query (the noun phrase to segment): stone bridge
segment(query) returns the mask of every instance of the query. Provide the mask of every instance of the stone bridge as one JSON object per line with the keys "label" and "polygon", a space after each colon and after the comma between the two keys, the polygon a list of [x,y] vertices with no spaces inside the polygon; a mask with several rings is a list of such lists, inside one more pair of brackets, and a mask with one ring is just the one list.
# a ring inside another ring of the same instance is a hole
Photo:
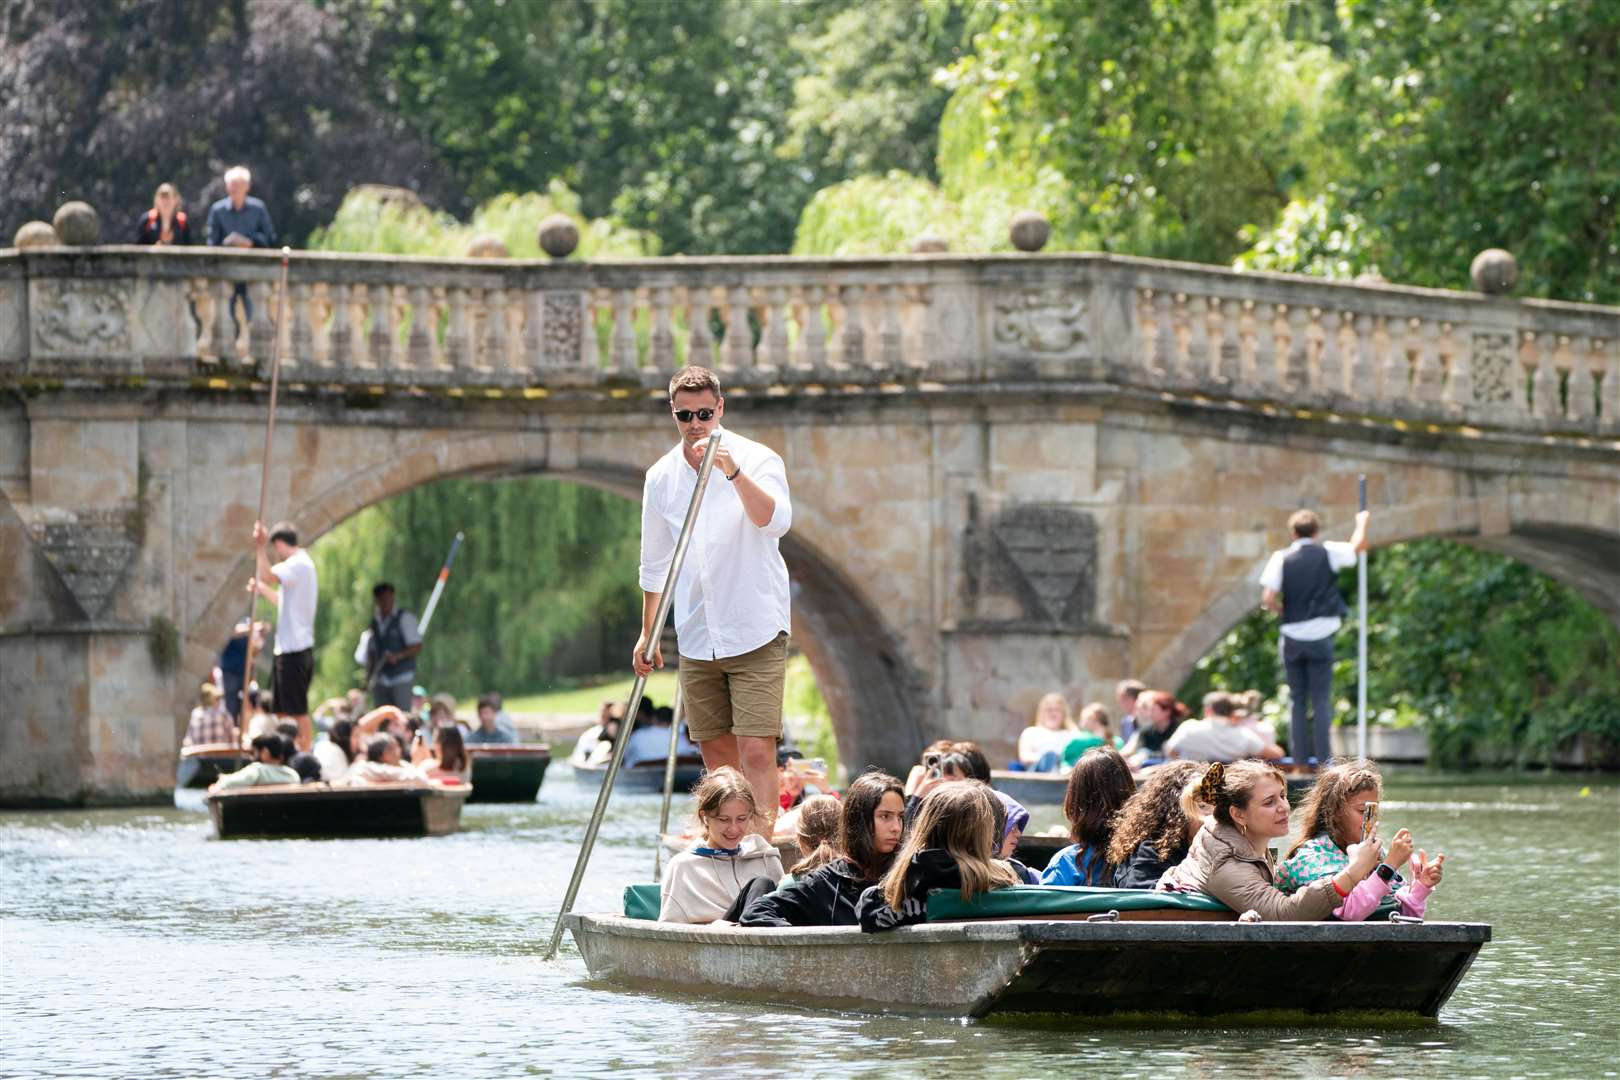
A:
{"label": "stone bridge", "polygon": [[[732,426],[781,450],[789,466],[797,514],[784,550],[795,582],[795,634],[826,694],[847,761],[903,766],[926,739],[976,736],[1003,754],[1042,691],[1102,699],[1122,675],[1172,689],[1258,598],[1254,578],[1294,507],[1319,507],[1333,536],[1347,535],[1360,472],[1370,477],[1377,545],[1439,535],[1511,554],[1573,586],[1620,621],[1620,309],[1284,276],[1098,255],[920,256],[867,260],[752,258],[556,263],[297,254],[284,316],[275,320],[273,253],[101,247],[0,251],[0,552],[8,569],[0,596],[0,798],[7,802],[141,799],[166,790],[191,695],[243,607],[272,344],[281,333],[286,355],[269,516],[294,519],[312,540],[366,506],[441,477],[546,473],[638,497],[640,473],[671,441],[660,388],[675,365],[701,360],[725,375]],[[227,308],[238,283],[254,298],[252,318],[238,333]]]}

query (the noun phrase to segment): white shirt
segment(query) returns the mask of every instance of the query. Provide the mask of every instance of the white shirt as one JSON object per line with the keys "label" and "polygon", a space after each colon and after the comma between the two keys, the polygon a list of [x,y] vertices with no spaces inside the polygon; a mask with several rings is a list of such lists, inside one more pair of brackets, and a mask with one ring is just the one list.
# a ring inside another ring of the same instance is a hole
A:
{"label": "white shirt", "polygon": [[1266,744],[1259,734],[1250,727],[1235,725],[1223,719],[1206,719],[1184,721],[1172,734],[1165,747],[1168,756],[1194,761],[1212,761],[1231,762],[1260,755]]}
{"label": "white shirt", "polygon": [[1080,732],[1068,728],[1050,729],[1036,724],[1026,728],[1021,732],[1018,742],[1018,755],[1021,762],[1027,765],[1034,765],[1047,751],[1061,756],[1070,742],[1079,736]]}
{"label": "white shirt", "polygon": [[305,549],[299,548],[285,560],[271,566],[271,572],[280,583],[280,606],[275,633],[274,651],[276,655],[298,652],[313,647],[317,599],[317,578],[315,565]]}
{"label": "white shirt", "polygon": [[[682,570],[675,587],[674,616],[681,657],[710,660],[741,655],[762,647],[790,629],[789,578],[777,542],[791,527],[791,503],[782,457],[765,446],[724,429],[717,429],[736,466],[775,501],[772,517],[764,528],[756,527],[747,516],[735,487],[717,468],[712,470]],[[644,485],[639,581],[644,592],[661,592],[696,482],[697,471],[687,463],[679,443],[647,471]]]}
{"label": "white shirt", "polygon": [[321,766],[321,779],[326,782],[333,783],[341,779],[350,767],[349,760],[342,750],[331,739],[323,739],[314,743],[311,751]]}
{"label": "white shirt", "polygon": [[[1342,620],[1337,616],[1324,616],[1281,625],[1281,634],[1297,641],[1313,641],[1328,637],[1337,632]],[[1304,545],[1317,542],[1311,538],[1298,538],[1287,548],[1273,553],[1260,576],[1258,584],[1281,594],[1283,582],[1283,564],[1286,557]],[[1347,542],[1327,541],[1322,544],[1329,556],[1331,568],[1336,572],[1357,564],[1357,554],[1353,545]]]}

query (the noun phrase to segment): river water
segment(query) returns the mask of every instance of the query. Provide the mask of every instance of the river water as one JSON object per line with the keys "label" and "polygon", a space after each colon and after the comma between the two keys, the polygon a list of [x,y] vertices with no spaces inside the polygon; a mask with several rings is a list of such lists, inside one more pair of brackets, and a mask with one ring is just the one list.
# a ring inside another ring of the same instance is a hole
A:
{"label": "river water", "polygon": [[[1432,917],[1492,922],[1495,934],[1436,1023],[1400,1028],[1109,1027],[1074,1021],[977,1022],[821,1011],[614,989],[589,982],[570,940],[554,963],[540,959],[593,800],[559,764],[533,806],[468,806],[459,836],[389,841],[212,841],[205,815],[184,808],[0,814],[0,1076],[285,1077],[758,1075],[1033,1076],[1095,1072],[1112,1076],[1616,1076],[1620,1063],[1620,786],[1601,780],[1518,781],[1425,775],[1391,778],[1384,821],[1412,828],[1421,846],[1448,852],[1446,881],[1430,905]],[[577,907],[581,910],[617,909],[623,884],[650,879],[657,798],[616,796]]]}

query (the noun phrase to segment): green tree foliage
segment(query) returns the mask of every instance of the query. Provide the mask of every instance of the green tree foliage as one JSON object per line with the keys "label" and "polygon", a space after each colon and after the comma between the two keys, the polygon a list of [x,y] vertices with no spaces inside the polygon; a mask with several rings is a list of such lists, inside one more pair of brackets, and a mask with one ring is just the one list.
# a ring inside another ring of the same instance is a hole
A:
{"label": "green tree foliage", "polygon": [[[1566,587],[1510,558],[1441,540],[1421,540],[1379,549],[1369,558],[1369,712],[1375,720],[1424,723],[1437,761],[1454,764],[1478,762],[1544,763],[1582,732],[1611,746],[1620,745],[1620,633],[1602,614]],[[1195,702],[1209,689],[1259,689],[1269,693],[1280,681],[1274,616],[1258,611],[1238,624],[1200,664],[1179,694]],[[1336,636],[1335,687],[1339,722],[1355,722],[1357,627],[1352,616]],[[1356,571],[1341,574],[1341,589],[1353,604]]]}
{"label": "green tree foliage", "polygon": [[455,532],[466,536],[417,665],[420,680],[431,689],[467,697],[490,689],[512,694],[548,691],[567,678],[626,666],[639,623],[640,595],[635,576],[639,542],[639,512],[633,503],[617,495],[555,479],[525,478],[502,481],[447,479],[402,494],[353,516],[311,546],[323,590],[317,618],[317,691],[326,696],[361,683],[362,673],[353,660],[354,649],[372,614],[371,588],[380,580],[395,583],[400,605],[421,614]]}
{"label": "green tree foliage", "polygon": [[1469,262],[1480,249],[1499,245],[1516,254],[1521,294],[1616,303],[1620,296],[1620,4],[1595,0],[1472,0],[1463,4],[1422,0],[1343,0],[1347,71],[1333,136],[1353,145],[1352,168],[1341,177],[1347,208],[1362,216],[1376,235],[1373,256],[1391,281],[1455,288],[1467,287]]}

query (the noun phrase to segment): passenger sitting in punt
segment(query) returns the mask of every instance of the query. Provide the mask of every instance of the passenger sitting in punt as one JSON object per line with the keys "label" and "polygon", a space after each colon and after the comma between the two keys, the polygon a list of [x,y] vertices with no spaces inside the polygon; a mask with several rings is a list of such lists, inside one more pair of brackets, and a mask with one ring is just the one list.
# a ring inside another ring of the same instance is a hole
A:
{"label": "passenger sitting in punt", "polygon": [[1114,888],[1153,889],[1166,871],[1183,860],[1204,819],[1196,800],[1196,791],[1203,769],[1193,762],[1177,762],[1153,770],[1143,787],[1124,804],[1113,822],[1106,860],[1114,866]]}
{"label": "passenger sitting in punt", "polygon": [[1030,723],[1021,733],[1018,740],[1018,761],[1010,764],[1014,771],[1055,772],[1060,768],[1063,752],[1080,732],[1070,714],[1068,704],[1062,694],[1054,692],[1045,695],[1040,699]]}
{"label": "passenger sitting in punt", "polygon": [[325,737],[314,744],[311,751],[320,764],[322,780],[328,783],[337,783],[348,770],[356,755],[352,747],[355,725],[352,720],[340,719],[333,722]]}
{"label": "passenger sitting in punt", "polygon": [[1178,701],[1169,692],[1150,690],[1137,695],[1136,731],[1121,751],[1135,770],[1163,761],[1165,745],[1188,714],[1186,706]]}
{"label": "passenger sitting in punt", "polygon": [[470,777],[470,763],[460,728],[454,723],[439,725],[435,730],[432,748],[418,743],[413,753],[413,764],[432,782],[450,785],[466,783]]}
{"label": "passenger sitting in punt", "polygon": [[724,765],[706,774],[694,791],[697,830],[702,838],[700,845],[673,857],[665,870],[662,883],[659,921],[705,924],[722,920],[735,921],[746,905],[744,888],[756,879],[765,878],[772,889],[784,875],[780,856],[771,841],[751,831],[758,811],[754,793],[740,771]]}
{"label": "passenger sitting in punt", "polygon": [[240,770],[220,776],[209,788],[210,793],[245,787],[300,783],[299,774],[286,763],[292,755],[292,743],[278,734],[270,733],[253,738],[251,745],[255,760]]}
{"label": "passenger sitting in punt", "polygon": [[[739,920],[742,926],[806,926],[857,925],[857,906],[864,891],[876,885],[889,870],[903,836],[905,815],[903,789],[897,778],[878,772],[869,772],[853,780],[841,804],[831,803],[838,812],[836,838],[793,867],[794,880],[749,904]],[[808,870],[806,864],[825,856],[825,863]],[[806,802],[807,817],[809,807],[822,801],[818,796]]]}
{"label": "passenger sitting in punt", "polygon": [[1087,752],[1078,760],[1070,774],[1064,800],[1064,810],[1073,843],[1055,854],[1041,876],[1041,883],[1048,885],[1114,887],[1114,869],[1108,857],[1116,814],[1136,793],[1135,783],[1123,757],[1111,747],[1096,747]]}
{"label": "passenger sitting in punt", "polygon": [[957,889],[964,902],[992,889],[1020,884],[1024,879],[1022,865],[995,859],[997,802],[989,788],[980,783],[947,783],[931,789],[922,799],[910,831],[883,880],[863,892],[858,903],[857,916],[862,930],[871,933],[924,922],[928,894],[937,889]]}
{"label": "passenger sitting in punt", "polygon": [[[1381,777],[1370,761],[1359,760],[1338,763],[1318,774],[1316,783],[1301,808],[1301,826],[1276,874],[1277,887],[1291,894],[1319,879],[1342,871],[1350,860],[1349,850],[1363,838],[1364,824],[1376,822],[1376,806],[1381,794]],[[1332,915],[1342,921],[1364,921],[1392,892],[1400,914],[1423,917],[1428,895],[1441,882],[1444,853],[1437,853],[1432,862],[1421,849],[1414,856],[1411,832],[1403,828],[1394,834],[1387,857],[1356,886]],[[1414,879],[1408,885],[1398,870],[1409,867]]]}
{"label": "passenger sitting in punt", "polygon": [[1072,768],[1082,755],[1094,748],[1105,747],[1117,749],[1119,744],[1113,737],[1110,717],[1105,706],[1096,702],[1086,705],[1080,712],[1078,733],[1069,743],[1063,752],[1061,765],[1063,769]]}
{"label": "passenger sitting in punt", "polygon": [[402,763],[402,756],[398,740],[390,734],[380,733],[369,736],[365,742],[365,759],[352,764],[342,780],[343,786],[365,786],[377,784],[423,782],[427,777],[412,765]]}
{"label": "passenger sitting in punt", "polygon": [[1239,703],[1236,696],[1222,691],[1212,691],[1204,696],[1204,715],[1202,719],[1189,721],[1180,725],[1164,745],[1164,752],[1168,758],[1207,762],[1218,761],[1228,763],[1247,758],[1274,760],[1285,756],[1282,747],[1270,742],[1239,715]]}
{"label": "passenger sitting in punt", "polygon": [[1166,873],[1159,888],[1207,893],[1235,911],[1266,921],[1316,921],[1326,919],[1372,871],[1380,858],[1376,834],[1351,847],[1346,864],[1335,873],[1320,877],[1288,896],[1276,887],[1268,842],[1288,833],[1289,811],[1284,774],[1273,765],[1244,760],[1231,765],[1210,764],[1200,782],[1198,797],[1212,808],[1212,814],[1194,840],[1185,859]]}
{"label": "passenger sitting in punt", "polygon": [[213,744],[236,745],[237,726],[222,702],[221,690],[211,682],[200,684],[198,705],[192,710],[182,743],[184,747]]}
{"label": "passenger sitting in punt", "polygon": [[784,888],[803,876],[826,865],[839,855],[836,846],[840,824],[841,806],[837,799],[826,795],[813,795],[797,806],[795,842],[801,856],[777,885],[778,889]]}
{"label": "passenger sitting in punt", "polygon": [[492,694],[486,694],[478,701],[477,708],[478,723],[467,736],[467,743],[490,745],[519,743],[515,728],[500,723],[500,699]]}

